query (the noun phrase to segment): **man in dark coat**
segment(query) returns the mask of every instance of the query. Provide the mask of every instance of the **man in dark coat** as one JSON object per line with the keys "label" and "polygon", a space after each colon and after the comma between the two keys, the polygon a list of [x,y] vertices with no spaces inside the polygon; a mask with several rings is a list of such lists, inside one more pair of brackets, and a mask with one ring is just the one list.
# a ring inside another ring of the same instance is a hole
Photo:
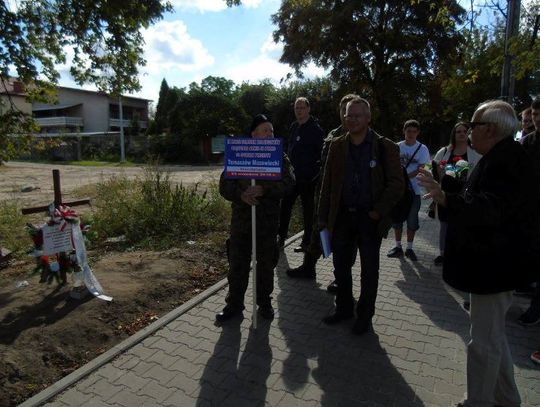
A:
{"label": "man in dark coat", "polygon": [[357,320],[353,327],[353,333],[361,335],[371,329],[371,321],[375,311],[375,305],[378,288],[380,248],[382,239],[387,233],[391,225],[390,211],[403,193],[404,185],[398,147],[395,143],[376,134],[369,126],[371,116],[370,105],[365,99],[355,98],[348,103],[346,108],[347,134],[332,141],[328,155],[319,202],[319,228],[327,228],[331,236],[331,242],[337,287],[335,312],[322,320],[327,324],[332,325],[353,317],[354,303],[352,288],[352,269],[356,250],[360,251],[361,271],[361,294],[356,308]]}
{"label": "man in dark coat", "polygon": [[[314,213],[314,224],[318,223],[318,204],[324,171],[327,160],[328,153],[330,145],[333,139],[346,134],[345,125],[345,116],[347,103],[358,96],[354,94],[346,94],[340,101],[339,112],[341,124],[340,126],[330,131],[324,142],[321,155],[321,167],[315,192],[314,203],[315,208]],[[316,263],[322,254],[319,232],[318,228],[313,228],[310,244],[307,248],[304,253],[303,263],[299,267],[287,270],[287,274],[292,278],[303,278],[314,279],[316,276]],[[337,288],[335,280],[328,286],[329,292],[335,292]]]}
{"label": "man in dark coat", "polygon": [[540,269],[539,201],[538,182],[534,176],[532,166],[522,146],[513,139],[517,125],[517,118],[513,108],[506,102],[496,100],[483,103],[477,108],[470,123],[472,147],[484,157],[478,162],[461,192],[452,194],[443,192],[427,170],[421,169],[418,178],[419,184],[427,190],[425,197],[431,198],[448,209],[449,218],[442,279],[450,286],[460,291],[470,293],[470,307],[471,339],[467,348],[467,397],[459,406],[520,406],[521,399],[514,379],[513,363],[505,332],[505,317],[512,303],[513,290],[519,286],[536,280]]}
{"label": "man in dark coat", "polygon": [[324,131],[310,114],[310,105],[308,99],[304,97],[298,97],[295,102],[294,107],[295,115],[297,120],[291,125],[288,146],[288,155],[292,163],[296,179],[295,189],[284,197],[281,209],[279,231],[279,242],[282,247],[287,236],[292,210],[298,196],[300,196],[303,213],[304,234],[301,245],[295,249],[296,252],[305,251],[310,242],[312,234],[315,190],[317,183],[321,164],[320,160],[324,139]]}
{"label": "man in dark coat", "polygon": [[[531,119],[533,126],[533,130],[523,137],[520,141],[528,154],[534,169],[534,172],[537,180],[540,180],[540,96],[537,96],[532,102],[530,109],[529,107]],[[533,325],[540,322],[540,281],[537,281],[532,296],[531,302],[529,307],[524,314],[521,315],[518,320],[522,325]]]}

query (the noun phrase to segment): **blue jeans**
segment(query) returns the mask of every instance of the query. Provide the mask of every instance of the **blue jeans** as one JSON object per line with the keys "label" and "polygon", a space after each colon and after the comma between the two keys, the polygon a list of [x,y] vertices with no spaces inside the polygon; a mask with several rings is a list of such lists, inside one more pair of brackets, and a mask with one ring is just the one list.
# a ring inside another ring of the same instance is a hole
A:
{"label": "blue jeans", "polygon": [[[414,195],[413,201],[406,222],[407,226],[407,230],[416,231],[419,229],[419,216],[418,216],[421,205],[421,199],[420,195]],[[403,223],[396,223],[391,226],[395,229],[403,230]]]}

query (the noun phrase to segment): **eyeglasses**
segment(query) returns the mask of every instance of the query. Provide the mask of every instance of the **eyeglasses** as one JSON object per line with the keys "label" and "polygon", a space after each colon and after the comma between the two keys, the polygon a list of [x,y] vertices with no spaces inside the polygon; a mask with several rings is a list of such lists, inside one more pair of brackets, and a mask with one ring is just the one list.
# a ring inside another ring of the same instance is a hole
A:
{"label": "eyeglasses", "polygon": [[363,115],[345,115],[344,117],[349,120],[358,120],[362,119]]}
{"label": "eyeglasses", "polygon": [[466,123],[470,130],[472,130],[477,126],[486,125],[491,123],[489,122],[477,122],[471,121],[473,122],[468,122]]}

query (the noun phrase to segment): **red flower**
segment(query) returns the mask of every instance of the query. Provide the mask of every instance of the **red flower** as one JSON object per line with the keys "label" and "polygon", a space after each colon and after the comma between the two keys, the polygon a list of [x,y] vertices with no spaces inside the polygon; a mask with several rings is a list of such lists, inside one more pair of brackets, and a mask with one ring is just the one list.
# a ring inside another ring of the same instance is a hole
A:
{"label": "red flower", "polygon": [[452,159],[453,162],[456,163],[461,160],[462,160],[462,157],[460,156],[454,156]]}
{"label": "red flower", "polygon": [[443,168],[446,166],[447,162],[447,160],[441,160],[439,163],[440,167]]}

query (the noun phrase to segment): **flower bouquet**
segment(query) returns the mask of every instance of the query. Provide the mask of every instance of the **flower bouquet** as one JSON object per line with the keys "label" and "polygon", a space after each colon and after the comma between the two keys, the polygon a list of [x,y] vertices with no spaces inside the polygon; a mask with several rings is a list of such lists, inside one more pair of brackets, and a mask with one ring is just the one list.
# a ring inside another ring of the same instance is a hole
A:
{"label": "flower bouquet", "polygon": [[441,160],[438,166],[441,168],[443,175],[441,179],[441,187],[445,192],[458,193],[461,189],[467,179],[467,175],[470,169],[470,164],[460,156],[454,156],[451,161]]}

